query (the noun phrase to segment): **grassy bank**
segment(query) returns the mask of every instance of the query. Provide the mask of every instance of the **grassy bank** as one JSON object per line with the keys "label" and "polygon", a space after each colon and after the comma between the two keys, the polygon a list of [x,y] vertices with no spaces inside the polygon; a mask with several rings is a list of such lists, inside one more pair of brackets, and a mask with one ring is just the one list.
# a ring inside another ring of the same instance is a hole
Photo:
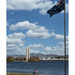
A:
{"label": "grassy bank", "polygon": [[[33,74],[29,74],[21,73],[7,73],[7,75],[33,75]],[[44,74],[35,74],[36,75],[46,75]]]}
{"label": "grassy bank", "polygon": [[21,73],[7,73],[7,75],[31,75],[33,74],[29,74]]}

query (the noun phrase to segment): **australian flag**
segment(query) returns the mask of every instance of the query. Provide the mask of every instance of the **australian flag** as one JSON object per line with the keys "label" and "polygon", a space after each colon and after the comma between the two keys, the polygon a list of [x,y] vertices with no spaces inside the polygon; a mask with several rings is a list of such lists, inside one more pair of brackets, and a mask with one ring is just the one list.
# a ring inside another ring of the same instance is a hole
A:
{"label": "australian flag", "polygon": [[48,15],[49,13],[51,18],[54,14],[60,13],[63,9],[64,11],[65,6],[64,8],[64,0],[60,0],[59,2],[58,0],[58,3],[52,7],[52,8],[47,11]]}

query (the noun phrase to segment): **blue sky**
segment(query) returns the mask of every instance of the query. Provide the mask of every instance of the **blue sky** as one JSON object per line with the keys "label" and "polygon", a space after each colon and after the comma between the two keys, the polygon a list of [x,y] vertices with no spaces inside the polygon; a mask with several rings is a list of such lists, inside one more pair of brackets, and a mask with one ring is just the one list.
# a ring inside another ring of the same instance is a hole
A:
{"label": "blue sky", "polygon": [[[64,42],[63,44],[64,40],[64,15],[63,10],[61,13],[54,15],[50,18],[49,16],[50,15],[45,12],[52,7],[58,0],[7,0],[7,54],[10,55],[14,54],[21,55],[25,55],[25,51],[26,47],[30,46],[30,52],[33,53],[37,53],[50,54],[54,54],[63,55],[64,53]],[[66,0],[66,26],[67,24],[66,32],[67,32],[66,36],[67,40],[66,39],[67,47],[67,55],[68,53],[68,1]]]}

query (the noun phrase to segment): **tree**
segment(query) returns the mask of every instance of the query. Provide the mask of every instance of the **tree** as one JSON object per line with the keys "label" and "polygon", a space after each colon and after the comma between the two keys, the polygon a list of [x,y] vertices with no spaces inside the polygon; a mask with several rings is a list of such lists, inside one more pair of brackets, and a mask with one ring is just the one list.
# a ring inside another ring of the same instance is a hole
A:
{"label": "tree", "polygon": [[14,58],[10,56],[7,57],[7,62],[13,62],[14,60]]}
{"label": "tree", "polygon": [[34,56],[30,58],[29,61],[30,62],[38,62],[39,60],[39,58],[35,56]]}

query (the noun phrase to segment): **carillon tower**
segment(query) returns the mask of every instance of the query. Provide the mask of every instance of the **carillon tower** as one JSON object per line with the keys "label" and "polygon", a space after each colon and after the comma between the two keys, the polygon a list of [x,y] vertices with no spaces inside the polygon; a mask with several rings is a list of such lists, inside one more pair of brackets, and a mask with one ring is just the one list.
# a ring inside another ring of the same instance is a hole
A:
{"label": "carillon tower", "polygon": [[30,58],[30,47],[27,47],[26,50],[26,62],[27,60],[27,63]]}

